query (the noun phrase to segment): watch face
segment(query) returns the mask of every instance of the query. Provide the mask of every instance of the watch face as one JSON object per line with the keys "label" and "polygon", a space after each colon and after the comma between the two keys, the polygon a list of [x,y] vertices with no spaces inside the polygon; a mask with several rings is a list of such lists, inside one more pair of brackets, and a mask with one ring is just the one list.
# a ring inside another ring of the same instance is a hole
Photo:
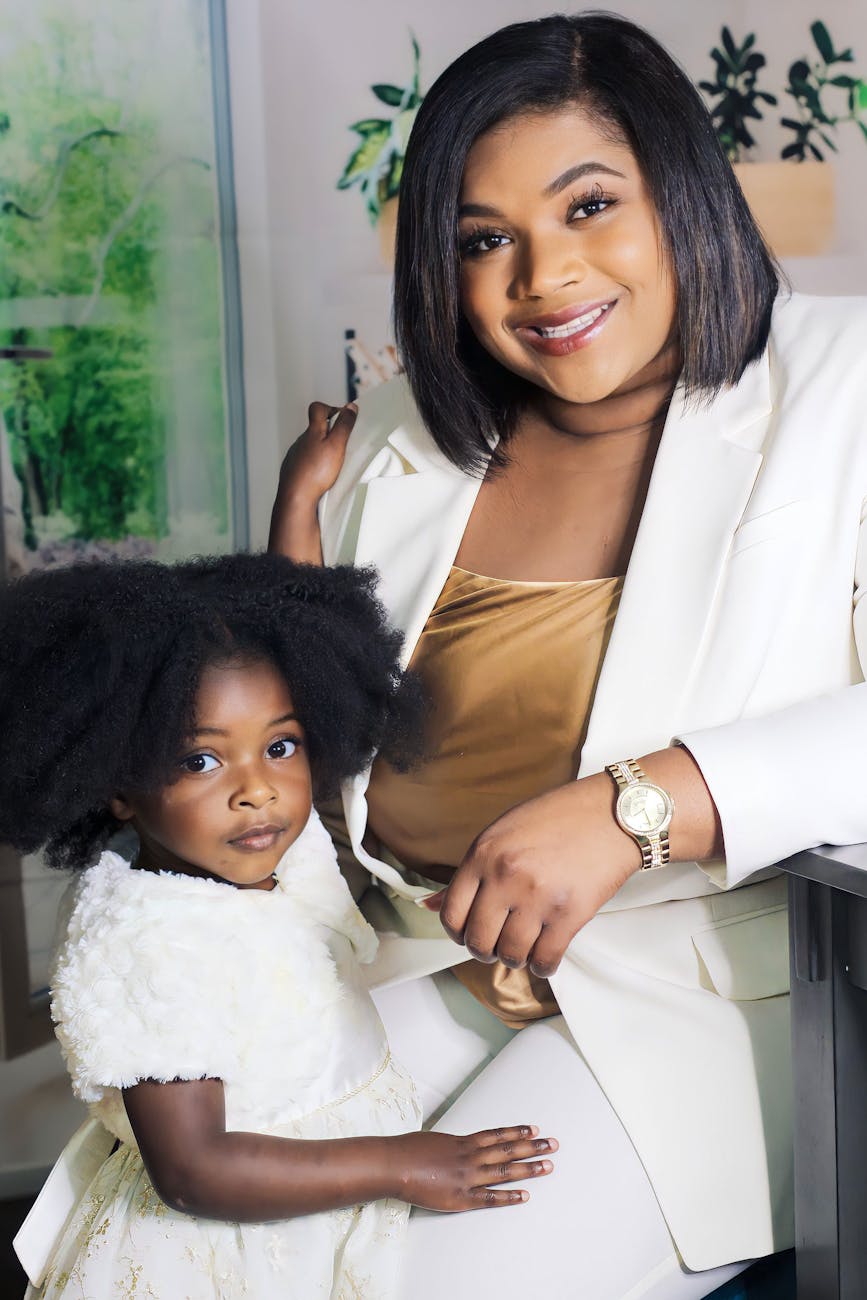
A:
{"label": "watch face", "polygon": [[651,835],[663,828],[670,816],[669,804],[663,792],[657,787],[650,784],[637,784],[629,786],[619,795],[618,810],[621,819],[631,832],[642,835]]}

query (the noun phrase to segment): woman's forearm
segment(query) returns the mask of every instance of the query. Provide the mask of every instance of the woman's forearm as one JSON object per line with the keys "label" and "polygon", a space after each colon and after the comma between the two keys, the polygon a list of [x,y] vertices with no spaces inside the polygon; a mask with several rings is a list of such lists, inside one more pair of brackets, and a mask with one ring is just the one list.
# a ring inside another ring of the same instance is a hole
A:
{"label": "woman's forearm", "polygon": [[698,765],[688,749],[681,745],[676,745],[641,757],[638,761],[650,780],[658,784],[672,796],[675,808],[669,831],[670,855],[672,861],[703,861],[724,856],[723,834],[718,811]]}
{"label": "woman's forearm", "polygon": [[[670,861],[701,861],[722,856],[724,852],[721,824],[715,804],[697,763],[686,748],[677,745],[636,758],[649,779],[667,791],[674,802],[674,813],[669,830]],[[610,775],[603,772],[579,779],[574,785],[576,817],[583,819],[592,816],[597,824],[595,840],[609,862],[626,877],[642,866],[641,851],[632,837],[620,828],[615,820],[614,811],[618,790]]]}

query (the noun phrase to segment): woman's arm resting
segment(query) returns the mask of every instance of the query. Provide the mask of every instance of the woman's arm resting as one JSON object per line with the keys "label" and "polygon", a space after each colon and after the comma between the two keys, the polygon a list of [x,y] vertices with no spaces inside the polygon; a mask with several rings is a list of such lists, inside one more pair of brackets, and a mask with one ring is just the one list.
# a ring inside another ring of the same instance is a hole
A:
{"label": "woman's arm resting", "polygon": [[527,1191],[500,1186],[551,1173],[551,1160],[543,1158],[557,1149],[556,1140],[539,1138],[532,1125],[488,1131],[463,1137],[437,1133],[411,1133],[397,1136],[303,1141],[245,1132],[226,1131],[223,1084],[216,1079],[162,1083],[147,1079],[123,1091],[125,1107],[149,1175],[158,1195],[175,1211],[236,1222],[256,1222],[288,1218],[392,1196],[431,1209],[450,1211],[514,1204],[528,1199]]}
{"label": "woman's arm resting", "polygon": [[[694,755],[716,799],[725,838],[726,861],[709,869],[715,885],[734,888],[755,873],[799,851],[823,843],[847,844],[867,841],[867,800],[863,797],[867,730],[867,683],[861,682],[794,703],[763,716],[744,718],[713,728],[684,734],[681,739]],[[867,497],[862,502],[851,618],[860,675],[867,678]],[[796,643],[790,653],[797,655]]]}
{"label": "woman's arm resting", "polygon": [[[617,789],[607,772],[577,780],[516,806],[500,817],[475,840],[441,900],[440,914],[446,932],[481,961],[500,960],[514,969],[526,965],[540,978],[553,974],[573,937],[641,866],[641,854],[634,840],[619,827],[613,815]],[[682,747],[674,747],[638,758],[648,777],[670,791],[676,808],[669,832],[672,860],[696,861],[722,853],[722,832],[713,799],[690,752]]]}

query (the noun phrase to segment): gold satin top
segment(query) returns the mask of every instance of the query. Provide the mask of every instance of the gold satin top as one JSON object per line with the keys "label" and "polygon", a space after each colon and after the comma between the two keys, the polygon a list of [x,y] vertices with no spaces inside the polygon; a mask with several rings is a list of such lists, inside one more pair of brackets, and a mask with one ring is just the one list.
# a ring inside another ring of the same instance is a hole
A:
{"label": "gold satin top", "polygon": [[[370,829],[399,861],[425,876],[447,881],[480,831],[513,805],[575,778],[599,672],[620,599],[623,578],[570,582],[518,582],[481,576],[453,566],[412,656],[411,665],[421,678],[431,705],[425,760],[408,773],[398,773],[381,759],[374,764],[367,795]],[[515,1028],[558,1010],[548,984],[527,972],[472,961],[454,969],[456,974],[484,1004]]]}

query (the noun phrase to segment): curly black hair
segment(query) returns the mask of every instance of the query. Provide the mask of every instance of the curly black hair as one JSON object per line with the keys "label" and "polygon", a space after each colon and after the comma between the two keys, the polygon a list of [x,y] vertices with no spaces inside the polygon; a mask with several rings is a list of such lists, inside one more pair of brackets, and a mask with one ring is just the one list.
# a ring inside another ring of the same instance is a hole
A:
{"label": "curly black hair", "polygon": [[333,793],[340,781],[364,770],[376,751],[404,769],[419,750],[422,701],[418,682],[400,667],[401,634],[390,627],[374,592],[374,570],[303,565],[274,554],[238,554],[165,565],[152,561],[93,563],[27,575],[0,590],[0,837],[23,853],[44,847],[51,866],[86,866],[119,827],[108,803],[118,792],[157,789],[168,781],[195,723],[195,703],[202,672],[212,663],[241,658],[270,661],[284,674],[305,733],[317,797]]}

